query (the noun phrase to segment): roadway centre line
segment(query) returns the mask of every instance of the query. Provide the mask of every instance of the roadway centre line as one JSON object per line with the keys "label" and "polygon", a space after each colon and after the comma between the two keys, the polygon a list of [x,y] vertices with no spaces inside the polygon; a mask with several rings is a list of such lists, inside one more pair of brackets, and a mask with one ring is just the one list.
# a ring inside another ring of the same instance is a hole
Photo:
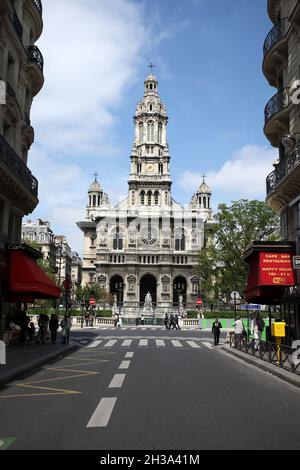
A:
{"label": "roadway centre line", "polygon": [[108,388],[121,388],[123,384],[124,380],[126,376],[126,374],[115,374]]}
{"label": "roadway centre line", "polygon": [[109,421],[115,405],[117,400],[116,396],[115,398],[102,398],[99,403],[86,428],[103,427],[107,427]]}
{"label": "roadway centre line", "polygon": [[97,340],[99,341],[95,341],[88,346],[86,347],[89,348],[94,348],[98,346],[98,345],[102,343],[102,340]]}
{"label": "roadway centre line", "polygon": [[122,361],[119,367],[119,369],[128,369],[131,361],[127,360],[127,361],[125,360],[123,361]]}

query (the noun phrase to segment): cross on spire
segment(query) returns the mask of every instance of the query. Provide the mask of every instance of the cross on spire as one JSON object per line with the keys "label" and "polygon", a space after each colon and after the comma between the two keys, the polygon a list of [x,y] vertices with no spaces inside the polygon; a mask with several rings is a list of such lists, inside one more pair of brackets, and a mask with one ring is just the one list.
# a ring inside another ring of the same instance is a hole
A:
{"label": "cross on spire", "polygon": [[151,74],[153,70],[153,68],[156,66],[151,62],[149,66],[148,64],[148,68],[152,69],[151,70]]}
{"label": "cross on spire", "polygon": [[97,181],[98,173],[96,173],[94,174],[95,178],[95,181]]}
{"label": "cross on spire", "polygon": [[203,181],[204,184],[206,176],[204,172],[202,175]]}

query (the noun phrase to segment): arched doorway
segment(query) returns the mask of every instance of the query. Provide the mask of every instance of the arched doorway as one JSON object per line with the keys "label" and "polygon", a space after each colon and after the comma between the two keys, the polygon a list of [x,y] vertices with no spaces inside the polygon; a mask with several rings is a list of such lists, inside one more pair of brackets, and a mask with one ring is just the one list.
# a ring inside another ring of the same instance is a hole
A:
{"label": "arched doorway", "polygon": [[148,292],[150,292],[152,299],[153,306],[157,305],[156,304],[157,298],[157,282],[156,277],[150,274],[147,274],[142,277],[140,283],[140,304],[144,306],[145,298]]}
{"label": "arched doorway", "polygon": [[123,304],[124,292],[124,282],[123,278],[119,275],[116,275],[111,278],[110,283],[110,293],[112,296],[117,295],[117,301],[118,305],[122,305]]}
{"label": "arched doorway", "polygon": [[184,306],[186,306],[187,300],[187,281],[183,276],[179,276],[174,279],[173,284],[173,305],[178,307],[179,303],[179,296],[181,295],[183,298],[183,302]]}

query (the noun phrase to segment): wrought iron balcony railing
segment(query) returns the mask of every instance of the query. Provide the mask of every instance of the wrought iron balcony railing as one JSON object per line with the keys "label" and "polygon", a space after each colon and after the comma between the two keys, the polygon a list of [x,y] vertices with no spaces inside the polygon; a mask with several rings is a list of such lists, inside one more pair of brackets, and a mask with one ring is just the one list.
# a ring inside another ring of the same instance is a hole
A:
{"label": "wrought iron balcony railing", "polygon": [[38,47],[34,45],[35,46],[28,46],[27,51],[28,49],[28,61],[31,62],[36,63],[39,68],[43,74],[44,60],[42,54]]}
{"label": "wrought iron balcony railing", "polygon": [[25,164],[16,153],[13,149],[7,142],[4,137],[0,135],[0,161],[6,165],[10,170],[14,172],[16,176],[20,179],[26,188],[36,197],[38,196],[38,182],[36,178],[32,174],[28,168]]}
{"label": "wrought iron balcony railing", "polygon": [[267,104],[265,108],[265,123],[267,123],[273,116],[281,111],[285,108],[289,106],[290,103],[289,88],[285,88],[279,92],[271,98],[271,99]]}
{"label": "wrought iron balcony railing", "polygon": [[282,20],[274,26],[267,36],[264,45],[264,57],[267,57],[266,56],[271,49],[280,41],[286,37],[285,28],[286,20]]}
{"label": "wrought iron balcony railing", "polygon": [[34,4],[38,10],[41,16],[42,16],[43,8],[42,9],[42,4],[41,0],[32,0]]}
{"label": "wrought iron balcony railing", "polygon": [[280,182],[294,170],[300,163],[300,140],[294,148],[286,158],[276,166],[276,169],[268,176],[266,181],[267,185],[267,197],[274,191],[275,191]]}

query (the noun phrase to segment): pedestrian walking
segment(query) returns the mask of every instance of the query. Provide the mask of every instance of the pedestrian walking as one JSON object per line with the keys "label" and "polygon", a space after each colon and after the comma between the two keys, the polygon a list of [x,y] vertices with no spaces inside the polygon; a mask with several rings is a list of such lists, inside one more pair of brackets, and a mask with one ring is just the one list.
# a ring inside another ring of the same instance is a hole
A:
{"label": "pedestrian walking", "polygon": [[233,324],[233,325],[235,328],[235,347],[237,347],[238,343],[240,346],[241,342],[241,339],[246,335],[246,331],[243,323],[239,316],[236,320]]}
{"label": "pedestrian walking", "polygon": [[57,338],[57,331],[59,327],[59,322],[58,318],[56,314],[52,314],[51,317],[49,324],[49,328],[51,333],[51,344],[56,344]]}
{"label": "pedestrian walking", "polygon": [[212,326],[212,333],[214,336],[214,344],[215,346],[219,345],[220,333],[221,333],[222,325],[219,321],[220,320],[216,319]]}
{"label": "pedestrian walking", "polygon": [[69,344],[70,334],[70,332],[72,324],[71,320],[70,315],[67,315],[67,317],[63,317],[65,318],[61,321],[60,325],[62,329],[63,343],[64,344],[66,345]]}
{"label": "pedestrian walking", "polygon": [[261,339],[261,337],[265,327],[265,323],[263,319],[261,319],[258,313],[256,317],[252,319],[251,324],[251,333],[253,334],[255,341],[254,340],[254,345],[255,349],[258,349]]}
{"label": "pedestrian walking", "polygon": [[35,342],[39,343],[42,342],[42,344],[45,344],[45,338],[48,330],[49,318],[47,314],[40,314],[39,317],[38,321],[39,331],[37,337],[37,341]]}
{"label": "pedestrian walking", "polygon": [[175,315],[175,321],[176,329],[180,329],[179,330],[181,329],[179,325],[179,317],[177,313]]}
{"label": "pedestrian walking", "polygon": [[173,312],[170,316],[169,329],[170,330],[172,326],[172,329],[176,329],[177,331],[177,326],[175,322],[175,318]]}
{"label": "pedestrian walking", "polygon": [[26,315],[26,311],[22,309],[20,313],[20,317],[18,323],[20,327],[20,335],[19,340],[20,344],[24,344],[26,340],[26,338],[28,331],[28,325],[30,321],[30,318]]}
{"label": "pedestrian walking", "polygon": [[35,330],[36,330],[35,326],[33,322],[30,322],[28,329],[28,340],[29,344],[32,344],[33,341],[35,336]]}
{"label": "pedestrian walking", "polygon": [[169,318],[167,313],[166,312],[164,320],[165,328],[168,329],[169,325]]}
{"label": "pedestrian walking", "polygon": [[144,315],[142,315],[141,318],[141,324],[143,327],[145,323],[144,319]]}

